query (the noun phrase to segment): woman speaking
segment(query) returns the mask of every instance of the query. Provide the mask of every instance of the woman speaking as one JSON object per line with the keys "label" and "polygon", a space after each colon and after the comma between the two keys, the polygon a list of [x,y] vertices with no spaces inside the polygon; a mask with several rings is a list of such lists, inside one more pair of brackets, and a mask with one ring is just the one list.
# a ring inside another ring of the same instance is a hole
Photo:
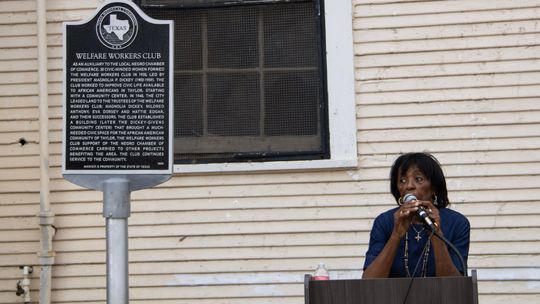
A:
{"label": "woman speaking", "polygon": [[391,209],[376,217],[371,231],[369,246],[366,256],[364,266],[363,278],[368,278],[446,276],[458,276],[463,275],[463,268],[459,257],[440,239],[432,236],[430,228],[418,214],[424,212],[428,216],[437,232],[452,243],[466,262],[468,254],[470,237],[470,225],[466,217],[455,211],[447,208],[449,203],[445,178],[439,162],[431,155],[424,153],[407,153],[398,157],[391,168],[390,177],[390,184],[391,192],[399,206]]}

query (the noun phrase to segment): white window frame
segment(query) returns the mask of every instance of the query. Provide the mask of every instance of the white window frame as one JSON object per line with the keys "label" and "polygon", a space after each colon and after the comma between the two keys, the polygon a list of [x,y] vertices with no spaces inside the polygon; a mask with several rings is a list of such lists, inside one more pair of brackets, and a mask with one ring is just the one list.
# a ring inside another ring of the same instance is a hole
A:
{"label": "white window frame", "polygon": [[320,160],[249,162],[194,164],[174,164],[174,173],[234,172],[279,170],[349,168],[357,167],[358,162],[357,157],[355,93],[352,12],[352,5],[350,1],[326,1],[324,2],[325,19],[326,62],[328,101],[328,114],[330,158]]}

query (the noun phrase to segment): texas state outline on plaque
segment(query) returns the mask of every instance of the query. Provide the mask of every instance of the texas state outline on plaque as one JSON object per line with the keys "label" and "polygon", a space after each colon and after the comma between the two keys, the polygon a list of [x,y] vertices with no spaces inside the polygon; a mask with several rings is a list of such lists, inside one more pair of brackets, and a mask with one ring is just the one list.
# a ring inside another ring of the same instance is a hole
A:
{"label": "texas state outline on plaque", "polygon": [[129,21],[127,20],[121,20],[117,19],[117,15],[115,14],[111,14],[110,17],[110,21],[108,25],[104,24],[103,26],[107,33],[114,33],[122,42],[124,39],[124,35],[128,32],[130,28]]}

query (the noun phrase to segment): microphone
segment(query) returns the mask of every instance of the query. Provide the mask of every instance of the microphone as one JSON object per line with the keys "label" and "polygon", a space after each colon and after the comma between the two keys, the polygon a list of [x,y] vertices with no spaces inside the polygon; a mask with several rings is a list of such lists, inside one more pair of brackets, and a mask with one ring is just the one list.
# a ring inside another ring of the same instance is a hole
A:
{"label": "microphone", "polygon": [[[436,227],[431,219],[428,215],[423,206],[419,206],[417,211],[417,215],[434,231],[436,230]],[[404,204],[414,201],[412,200],[417,200],[416,196],[413,194],[407,193],[403,198],[403,202]]]}

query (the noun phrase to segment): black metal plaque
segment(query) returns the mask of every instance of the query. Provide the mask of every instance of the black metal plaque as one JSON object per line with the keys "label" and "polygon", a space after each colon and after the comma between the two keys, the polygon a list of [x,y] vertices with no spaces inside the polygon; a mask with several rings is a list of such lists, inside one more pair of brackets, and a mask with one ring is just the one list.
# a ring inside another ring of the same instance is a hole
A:
{"label": "black metal plaque", "polygon": [[172,75],[172,26],[172,22],[152,19],[144,14],[136,5],[129,1],[115,1],[104,4],[89,21],[64,23],[64,107],[63,174],[159,174],[172,172]]}

